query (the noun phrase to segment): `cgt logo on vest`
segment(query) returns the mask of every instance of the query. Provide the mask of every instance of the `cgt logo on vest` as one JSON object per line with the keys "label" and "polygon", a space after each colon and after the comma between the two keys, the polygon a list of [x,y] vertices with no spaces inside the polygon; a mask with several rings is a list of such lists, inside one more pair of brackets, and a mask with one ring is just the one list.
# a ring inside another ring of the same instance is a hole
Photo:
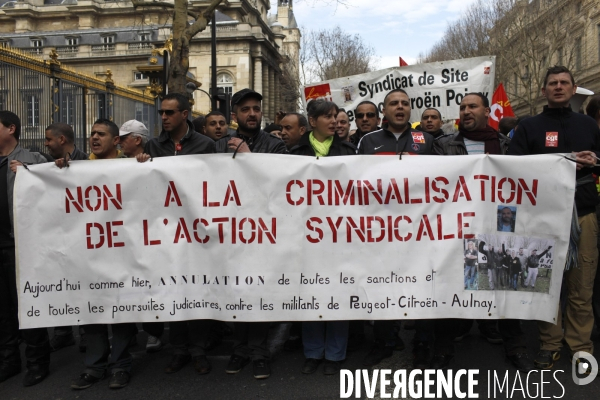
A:
{"label": "cgt logo on vest", "polygon": [[558,147],[558,132],[546,132],[546,147]]}
{"label": "cgt logo on vest", "polygon": [[425,142],[425,138],[423,134],[418,132],[411,132],[411,133],[413,140],[414,143],[419,143],[424,144]]}

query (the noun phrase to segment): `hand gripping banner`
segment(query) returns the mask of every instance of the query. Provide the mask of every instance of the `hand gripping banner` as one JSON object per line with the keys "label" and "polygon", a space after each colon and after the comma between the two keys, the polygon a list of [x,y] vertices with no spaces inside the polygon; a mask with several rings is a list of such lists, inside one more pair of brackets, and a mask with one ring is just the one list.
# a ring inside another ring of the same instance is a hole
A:
{"label": "hand gripping banner", "polygon": [[17,252],[19,311],[21,328],[78,324],[207,319],[250,321],[454,318],[512,318],[554,321],[567,249],[575,183],[575,165],[559,155],[520,157],[498,156],[439,157],[433,156],[378,157],[374,156],[316,158],[281,155],[239,154],[233,159],[226,154],[158,158],[144,164],[128,159],[73,162],[63,170],[50,163],[18,169],[15,187],[15,223]]}

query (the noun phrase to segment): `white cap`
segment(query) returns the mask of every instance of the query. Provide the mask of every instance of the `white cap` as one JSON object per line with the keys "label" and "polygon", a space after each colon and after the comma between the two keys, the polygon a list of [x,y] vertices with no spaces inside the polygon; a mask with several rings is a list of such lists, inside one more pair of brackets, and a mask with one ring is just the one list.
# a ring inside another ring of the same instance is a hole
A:
{"label": "white cap", "polygon": [[149,135],[148,129],[146,127],[143,123],[136,120],[129,120],[122,125],[119,131],[119,136],[125,136],[134,133],[142,136],[147,138]]}

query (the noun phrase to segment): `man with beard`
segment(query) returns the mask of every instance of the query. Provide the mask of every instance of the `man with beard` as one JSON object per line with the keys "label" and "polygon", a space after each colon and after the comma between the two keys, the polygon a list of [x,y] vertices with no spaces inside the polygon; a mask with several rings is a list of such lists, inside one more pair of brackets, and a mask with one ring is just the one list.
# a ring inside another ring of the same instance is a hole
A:
{"label": "man with beard", "polygon": [[337,116],[336,121],[336,134],[344,141],[350,141],[350,135],[349,137],[350,128],[349,117],[345,110],[341,107]]}
{"label": "man with beard", "polygon": [[246,88],[239,91],[232,96],[231,104],[232,110],[232,119],[237,122],[238,128],[236,132],[232,134],[230,138],[223,138],[216,142],[216,152],[221,153],[231,153],[235,152],[242,153],[248,152],[261,153],[276,153],[283,154],[287,153],[285,144],[280,138],[261,129],[262,113],[261,103],[262,99],[262,95],[250,89]]}
{"label": "man with beard", "polygon": [[427,108],[422,114],[420,124],[420,128],[421,130],[430,134],[436,139],[444,136],[444,132],[441,128],[443,124],[441,113],[437,109],[433,108]]}
{"label": "man with beard", "polygon": [[361,139],[366,134],[380,129],[379,125],[381,120],[379,115],[379,111],[376,105],[370,101],[364,101],[359,103],[354,113],[357,128],[355,133],[350,138],[351,143],[357,146]]}
{"label": "man with beard", "polygon": [[[499,133],[487,124],[490,112],[489,101],[486,97],[479,93],[468,93],[463,98],[460,104],[459,114],[460,118],[459,132],[454,135],[445,136],[435,141],[434,146],[435,153],[444,155],[506,154],[510,139]],[[479,327],[481,334],[491,343],[503,343],[507,357],[515,366],[519,370],[525,372],[535,368],[527,352],[525,337],[520,325],[520,321],[516,319],[498,319],[499,336],[496,327],[496,321],[479,320]],[[432,368],[441,368],[447,366],[452,357],[452,353],[442,354],[436,354],[432,363]]]}
{"label": "man with beard", "polygon": [[[229,139],[223,138],[217,142],[217,152],[264,153],[274,153],[283,154],[287,153],[286,146],[282,140],[276,136],[261,130],[262,112],[261,103],[262,95],[250,89],[245,88],[234,94],[231,101],[232,117],[238,124],[238,129]],[[241,371],[246,364],[253,361],[253,374],[256,379],[267,379],[270,375],[270,368],[269,364],[270,352],[267,346],[267,339],[269,327],[269,322],[239,322],[234,324],[235,328],[235,339],[233,353],[226,368],[226,373],[235,374]]]}
{"label": "man with beard", "polygon": [[498,219],[497,230],[503,232],[514,232],[515,228],[515,222],[513,218],[513,214],[512,210],[508,207],[504,207],[501,211],[501,218]]}
{"label": "man with beard", "polygon": [[288,150],[289,150],[298,144],[302,135],[306,133],[308,129],[308,122],[305,116],[301,114],[297,113],[287,113],[281,120],[282,130],[281,137],[285,144]]}

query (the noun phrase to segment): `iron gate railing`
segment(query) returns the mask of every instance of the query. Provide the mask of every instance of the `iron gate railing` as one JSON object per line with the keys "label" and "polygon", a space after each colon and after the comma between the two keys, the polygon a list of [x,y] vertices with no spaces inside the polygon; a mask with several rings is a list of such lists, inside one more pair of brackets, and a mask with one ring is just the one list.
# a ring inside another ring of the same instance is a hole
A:
{"label": "iron gate railing", "polygon": [[109,70],[105,81],[62,67],[55,52],[48,62],[18,50],[9,48],[0,48],[0,110],[8,110],[17,114],[21,119],[22,129],[20,140],[21,145],[34,151],[45,151],[44,140],[46,127],[55,122],[63,122],[72,126],[75,133],[76,146],[84,151],[89,152],[87,139],[94,121],[100,118],[106,118],[113,121],[119,126],[128,120],[135,119],[144,123],[152,135],[159,134],[160,122],[156,109],[156,102],[154,97],[113,84]]}

